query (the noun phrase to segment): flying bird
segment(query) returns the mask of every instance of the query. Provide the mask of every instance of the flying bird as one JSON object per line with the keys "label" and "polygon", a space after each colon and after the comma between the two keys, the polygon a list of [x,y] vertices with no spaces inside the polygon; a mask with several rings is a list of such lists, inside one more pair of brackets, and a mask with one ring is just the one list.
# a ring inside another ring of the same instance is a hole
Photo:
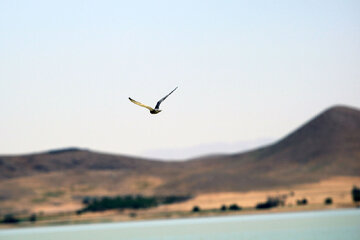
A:
{"label": "flying bird", "polygon": [[159,109],[161,103],[171,94],[179,87],[177,87],[168,94],[164,97],[158,101],[155,107],[156,108],[153,108],[149,106],[148,106],[136,101],[133,99],[129,97],[129,100],[135,104],[140,105],[138,106],[144,107],[148,109],[149,109],[151,114],[156,114],[161,112],[162,110]]}

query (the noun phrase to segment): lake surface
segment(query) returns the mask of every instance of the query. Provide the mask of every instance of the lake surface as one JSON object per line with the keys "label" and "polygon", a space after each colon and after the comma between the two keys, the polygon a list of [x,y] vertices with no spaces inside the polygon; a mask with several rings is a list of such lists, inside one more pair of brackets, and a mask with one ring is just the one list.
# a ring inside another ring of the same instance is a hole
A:
{"label": "lake surface", "polygon": [[132,240],[138,240],[142,239],[151,240],[242,240],[258,240],[262,239],[279,240],[351,240],[360,240],[360,209],[345,209],[347,210],[314,211],[310,212],[290,213],[279,213],[216,217],[167,220],[140,221],[136,222],[109,223],[67,226],[29,228],[0,230],[0,240],[6,240],[98,240],[117,240],[121,239]]}

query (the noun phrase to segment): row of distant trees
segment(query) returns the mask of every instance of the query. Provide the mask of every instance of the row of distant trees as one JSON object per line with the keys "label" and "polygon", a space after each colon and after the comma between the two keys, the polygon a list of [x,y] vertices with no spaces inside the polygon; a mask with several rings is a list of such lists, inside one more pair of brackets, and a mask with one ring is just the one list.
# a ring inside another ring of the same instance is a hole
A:
{"label": "row of distant trees", "polygon": [[123,210],[124,209],[144,209],[158,206],[164,204],[170,204],[185,201],[191,198],[191,196],[145,196],[139,195],[133,196],[130,195],[126,196],[107,197],[97,198],[89,198],[91,197],[84,198],[83,202],[86,206],[82,209],[76,212],[79,214],[90,211],[93,212],[115,209]]}
{"label": "row of distant trees", "polygon": [[[260,203],[256,205],[256,209],[266,209],[275,207],[279,206],[284,205],[284,204],[281,199],[274,197],[270,198],[268,198],[268,200],[266,202]],[[301,199],[299,199],[296,201],[297,205],[301,206],[302,205],[306,205],[308,204],[308,200],[305,198]],[[329,205],[333,203],[333,202],[332,198],[328,197],[324,200],[324,204],[327,205]]]}
{"label": "row of distant trees", "polygon": [[[276,207],[282,205],[284,205],[284,199],[281,195],[280,197],[272,197],[268,198],[266,202],[260,203],[256,205],[256,209],[264,209]],[[352,198],[354,203],[356,204],[360,204],[360,188],[354,186],[351,192]],[[308,200],[305,198],[301,199],[298,199],[297,201],[297,205],[306,205],[308,204]],[[329,205],[333,203],[333,202],[332,198],[328,197],[324,200],[324,204]]]}
{"label": "row of distant trees", "polygon": [[[155,196],[145,196],[139,195],[133,196],[127,195],[129,196],[103,197],[85,197],[83,200],[83,204],[86,206],[75,213],[79,214],[90,211],[92,212],[103,211],[113,209],[117,209],[121,210],[126,209],[143,209],[148,208],[155,207],[162,204],[168,204],[180,202],[188,200],[192,197],[190,196]],[[37,221],[37,215],[33,214],[28,217],[19,218],[12,214],[6,214],[0,222],[1,223],[15,224],[21,221],[28,221],[33,222]]]}
{"label": "row of distant trees", "polygon": [[37,220],[37,216],[36,214],[32,214],[28,217],[26,217],[22,219],[16,217],[12,214],[6,214],[3,219],[0,223],[14,224],[17,223],[21,221],[26,221],[35,222]]}
{"label": "row of distant trees", "polygon": [[[188,200],[192,196],[176,196],[154,197],[147,197],[139,195],[137,196],[124,196],[96,198],[92,198],[88,197],[83,199],[83,203],[87,206],[77,212],[79,214],[88,211],[102,211],[110,209],[137,209],[148,208],[157,206],[161,204],[169,204]],[[21,221],[28,221],[33,222],[37,221],[37,214],[32,214],[28,217],[20,218],[22,219],[16,217],[12,214],[6,214],[0,222],[1,223],[17,223]],[[260,203],[256,205],[256,209],[264,209],[276,207],[284,204],[283,198],[279,197],[268,198],[266,202]],[[359,206],[360,202],[360,188],[354,186],[351,192],[354,203]],[[233,204],[228,206],[224,205],[219,209],[222,211],[226,211],[228,210],[233,211],[242,210],[242,208],[236,204]],[[297,201],[297,205],[305,205],[309,202],[304,198]],[[326,198],[324,201],[325,204],[332,204],[333,202],[331,198]],[[200,207],[195,205],[192,211],[195,212],[200,212]]]}
{"label": "row of distant trees", "polygon": [[[267,209],[285,205],[284,204],[284,200],[282,198],[278,197],[269,197],[266,202],[259,203],[254,207],[257,209]],[[241,207],[236,204],[233,204],[228,207],[226,205],[222,205],[220,209],[222,211],[228,211],[226,210],[235,211],[242,210],[242,207]],[[306,205],[308,202],[306,198],[301,199],[297,200],[297,205]],[[324,202],[326,204],[332,204],[332,199],[330,198],[326,198]],[[200,211],[200,207],[198,206],[194,206],[192,210],[194,212],[198,212]]]}
{"label": "row of distant trees", "polygon": [[[270,197],[264,202],[259,203],[254,207],[257,209],[267,209],[285,205],[285,198],[284,196],[280,196],[278,197]],[[351,192],[353,200],[356,204],[360,203],[360,189],[355,186],[354,186]],[[239,210],[243,209],[235,204],[228,206],[227,208],[224,204],[220,209],[221,211],[232,210]],[[305,198],[301,199],[297,199],[297,205],[307,205],[309,201]],[[324,203],[325,205],[329,205],[333,203],[333,202],[332,198],[328,197],[324,199]],[[194,212],[198,212],[200,211],[200,207],[198,206],[194,206],[192,210]]]}
{"label": "row of distant trees", "polygon": [[[221,211],[237,211],[242,210],[242,207],[237,205],[238,204],[232,204],[228,206],[224,205],[223,204],[220,208]],[[199,206],[194,206],[192,210],[192,212],[199,212],[201,210]]]}

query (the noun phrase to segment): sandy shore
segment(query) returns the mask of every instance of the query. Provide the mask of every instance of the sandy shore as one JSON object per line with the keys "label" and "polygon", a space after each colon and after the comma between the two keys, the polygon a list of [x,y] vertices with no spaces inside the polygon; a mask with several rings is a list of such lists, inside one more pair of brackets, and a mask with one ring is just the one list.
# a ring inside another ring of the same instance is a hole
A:
{"label": "sandy shore", "polygon": [[300,199],[306,198],[309,204],[322,205],[325,199],[329,197],[332,198],[334,205],[348,205],[352,203],[351,190],[354,185],[360,186],[360,177],[335,177],[316,183],[299,185],[291,187],[260,191],[252,191],[239,193],[233,192],[222,193],[204,194],[199,195],[187,202],[176,204],[160,206],[158,210],[181,211],[190,210],[194,206],[198,206],[203,209],[208,209],[219,208],[223,205],[236,204],[243,207],[254,207],[257,203],[266,201],[268,197],[286,196],[286,206],[292,206],[296,205],[296,201]]}
{"label": "sandy shore", "polygon": [[[58,206],[50,205],[40,205],[35,207],[34,212],[42,212],[35,223],[25,221],[15,225],[0,225],[0,228],[51,225],[76,224],[83,223],[110,222],[159,219],[181,218],[201,216],[208,216],[265,213],[301,211],[356,207],[352,201],[351,190],[354,185],[360,186],[360,177],[335,177],[316,183],[299,185],[286,188],[282,188],[260,191],[238,192],[211,193],[199,195],[185,202],[168,205],[162,205],[155,208],[143,210],[128,210],[120,211],[116,210],[78,215],[74,212],[82,207],[80,203],[69,203]],[[277,197],[282,196],[285,202],[284,206],[274,208],[267,210],[258,210],[254,208],[257,203],[266,201],[267,197]],[[244,209],[240,211],[221,211],[220,208],[223,205],[229,206],[231,204],[236,204]],[[304,206],[297,206],[296,201],[303,198],[307,198],[308,204]],[[323,201],[327,198],[331,198],[334,203],[330,205],[325,205]],[[192,212],[193,206],[197,206],[202,210],[199,212]]]}

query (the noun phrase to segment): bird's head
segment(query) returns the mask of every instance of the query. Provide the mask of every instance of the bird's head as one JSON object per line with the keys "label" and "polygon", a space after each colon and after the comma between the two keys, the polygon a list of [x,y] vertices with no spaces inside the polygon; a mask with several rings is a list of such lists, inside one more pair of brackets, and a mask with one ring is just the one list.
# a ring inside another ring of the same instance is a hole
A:
{"label": "bird's head", "polygon": [[152,114],[156,114],[161,112],[163,110],[156,109],[154,109],[149,112]]}

